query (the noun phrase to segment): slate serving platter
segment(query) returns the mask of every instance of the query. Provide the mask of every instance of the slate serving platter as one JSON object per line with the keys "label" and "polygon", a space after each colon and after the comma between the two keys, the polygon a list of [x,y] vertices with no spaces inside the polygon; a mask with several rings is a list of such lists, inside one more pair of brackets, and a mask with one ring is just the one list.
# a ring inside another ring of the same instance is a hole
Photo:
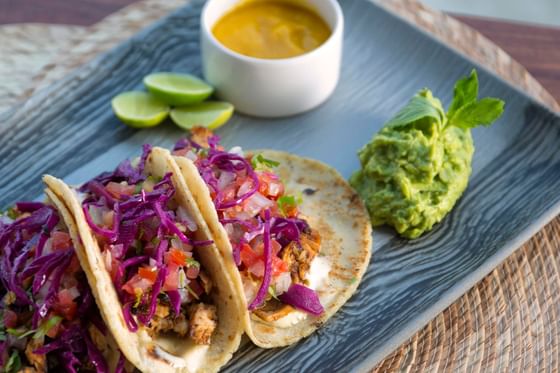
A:
{"label": "slate serving platter", "polygon": [[[300,116],[275,120],[265,120],[236,115],[229,125],[218,131],[226,146],[240,145],[246,148],[275,148],[318,159],[335,167],[347,178],[359,165],[355,152],[419,89],[428,87],[448,105],[451,99],[454,81],[478,67],[481,94],[502,97],[507,103],[503,117],[490,128],[478,128],[473,131],[476,148],[470,185],[452,213],[430,233],[417,240],[407,241],[399,238],[389,229],[375,229],[372,262],[356,294],[327,324],[311,337],[290,348],[262,350],[245,343],[224,370],[249,372],[276,371],[367,371],[483,277],[560,211],[560,118],[505,82],[398,18],[366,0],[341,0],[346,22],[344,59],[341,81],[332,98],[320,108]],[[151,130],[136,131],[121,125],[110,109],[110,99],[122,91],[141,88],[142,77],[150,72],[167,70],[201,74],[198,38],[199,14],[203,3],[195,1],[31,98],[20,106],[0,115],[0,209],[18,200],[40,198],[42,190],[41,175],[47,173],[62,177],[69,183],[81,183],[102,171],[112,169],[124,158],[137,155],[144,142],[170,147],[182,134],[170,122]]]}

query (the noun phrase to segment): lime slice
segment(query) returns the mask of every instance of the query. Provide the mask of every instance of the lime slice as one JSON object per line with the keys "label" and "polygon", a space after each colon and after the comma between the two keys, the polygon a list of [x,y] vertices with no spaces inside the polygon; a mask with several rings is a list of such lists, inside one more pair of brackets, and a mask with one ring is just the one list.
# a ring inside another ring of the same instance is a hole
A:
{"label": "lime slice", "polygon": [[144,78],[144,84],[149,91],[155,96],[161,100],[171,105],[177,106],[195,104],[203,101],[212,94],[213,88],[205,82],[194,76],[188,74],[170,73],[163,72],[159,73],[154,73],[149,75]]}
{"label": "lime slice", "polygon": [[207,101],[202,103],[184,107],[176,108],[171,111],[171,119],[180,127],[184,129],[189,130],[197,126],[201,126],[210,129],[215,129],[225,124],[229,120],[233,113],[235,107],[231,104],[226,102]]}
{"label": "lime slice", "polygon": [[123,122],[131,127],[140,128],[144,128],[156,126],[166,118],[170,110],[169,106],[163,103],[148,93],[136,91],[128,91],[120,94],[113,98],[112,103],[113,110],[116,116]]}

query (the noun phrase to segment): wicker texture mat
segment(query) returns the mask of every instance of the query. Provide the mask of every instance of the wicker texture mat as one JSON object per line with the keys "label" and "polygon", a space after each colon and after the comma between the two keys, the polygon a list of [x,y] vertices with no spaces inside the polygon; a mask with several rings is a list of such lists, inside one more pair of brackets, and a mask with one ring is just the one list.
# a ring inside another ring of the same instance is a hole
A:
{"label": "wicker texture mat", "polygon": [[[418,372],[440,371],[467,372],[506,371],[557,371],[560,364],[560,218],[556,218],[512,256],[432,321],[375,368],[375,372],[397,371]],[[145,26],[186,2],[177,0],[145,0],[119,11],[88,30],[70,27],[64,32],[57,26],[35,25],[45,30],[44,35],[55,33],[58,43],[66,49],[21,50],[13,36],[15,31],[0,28],[0,40],[7,40],[4,35],[11,35],[12,43],[0,43],[0,56],[11,56],[0,60],[0,110],[18,98],[23,98],[127,38]],[[525,69],[483,36],[452,18],[422,6],[414,0],[380,0],[383,5],[484,65],[557,111],[560,107],[551,96]],[[40,44],[40,32],[20,33],[21,42]],[[27,72],[15,69],[19,59],[34,67]],[[17,80],[18,85],[6,81],[7,74]]]}

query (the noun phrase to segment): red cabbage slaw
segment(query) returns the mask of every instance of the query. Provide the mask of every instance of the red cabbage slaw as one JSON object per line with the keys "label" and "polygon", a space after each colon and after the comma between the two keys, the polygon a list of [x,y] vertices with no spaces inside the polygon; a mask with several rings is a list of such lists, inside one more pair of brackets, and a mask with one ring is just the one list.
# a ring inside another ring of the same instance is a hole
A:
{"label": "red cabbage slaw", "polygon": [[101,334],[105,334],[105,327],[100,317],[84,273],[79,265],[70,237],[66,229],[61,225],[58,213],[52,206],[37,202],[18,202],[10,211],[11,218],[3,217],[0,227],[0,295],[1,299],[0,310],[3,321],[0,330],[0,366],[5,372],[15,368],[15,361],[26,366],[24,350],[28,344],[33,342],[34,354],[50,356],[47,362],[57,361],[57,365],[51,369],[63,369],[68,372],[76,372],[93,365],[98,372],[108,372],[107,363],[98,348],[93,342],[88,331],[91,326],[97,328]]}
{"label": "red cabbage slaw", "polygon": [[210,245],[213,241],[197,241],[192,238],[197,229],[196,224],[186,211],[174,201],[175,189],[171,179],[171,174],[167,174],[160,180],[144,174],[145,163],[152,147],[144,144],[143,153],[139,163],[135,168],[128,159],[123,162],[112,172],[105,172],[83,185],[79,190],[87,195],[81,204],[88,224],[98,239],[106,267],[110,273],[121,303],[123,315],[130,331],[137,331],[139,323],[149,327],[159,303],[169,304],[177,317],[182,306],[199,300],[205,293],[205,288],[199,275],[200,265],[193,256],[193,247]]}
{"label": "red cabbage slaw", "polygon": [[[276,166],[276,162],[260,158],[265,167],[259,168],[254,159],[246,158],[237,153],[227,152],[219,145],[220,138],[210,132],[196,129],[192,138],[178,140],[173,150],[173,155],[186,157],[193,161],[208,187],[220,220],[228,232],[233,249],[233,258],[239,269],[261,279],[259,288],[249,305],[249,310],[255,310],[264,304],[270,292],[271,284],[275,284],[273,291],[276,295],[289,294],[280,299],[285,303],[314,315],[322,314],[323,308],[315,291],[300,284],[296,287],[289,278],[289,269],[280,256],[282,250],[294,241],[299,243],[300,235],[310,229],[306,221],[298,217],[297,209],[293,205],[290,212],[279,208],[279,202],[284,195],[284,187],[278,177],[267,166]],[[301,301],[301,297],[306,297],[306,301]]]}

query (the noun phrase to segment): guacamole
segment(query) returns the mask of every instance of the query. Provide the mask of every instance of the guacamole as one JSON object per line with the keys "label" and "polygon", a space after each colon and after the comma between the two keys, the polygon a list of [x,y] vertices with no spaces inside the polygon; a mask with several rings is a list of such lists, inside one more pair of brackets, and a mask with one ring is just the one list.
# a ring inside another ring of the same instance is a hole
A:
{"label": "guacamole", "polygon": [[[472,123],[489,124],[499,117],[503,111],[503,101],[488,98],[477,101],[478,83],[475,71],[471,76],[458,82],[455,91],[455,99],[448,112],[444,112],[441,102],[427,89],[421,91],[358,152],[362,168],[351,176],[350,183],[364,200],[374,226],[386,224],[394,227],[398,233],[407,238],[415,238],[428,231],[451,210],[468,185],[474,149],[471,133]],[[461,87],[467,84],[471,97],[461,96]],[[485,116],[468,117],[478,111],[488,111]],[[476,90],[471,86],[476,83]],[[456,103],[458,99],[463,101]]]}

